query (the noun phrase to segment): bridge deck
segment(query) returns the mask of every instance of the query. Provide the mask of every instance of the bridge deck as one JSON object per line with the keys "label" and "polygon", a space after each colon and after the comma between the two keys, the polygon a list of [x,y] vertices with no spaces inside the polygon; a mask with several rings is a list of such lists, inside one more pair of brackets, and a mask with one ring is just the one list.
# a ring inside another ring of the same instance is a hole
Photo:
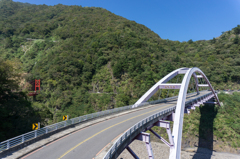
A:
{"label": "bridge deck", "polygon": [[[36,159],[40,158],[49,159],[57,158],[70,159],[68,158],[75,159],[91,159],[95,157],[98,152],[115,138],[124,132],[136,123],[145,118],[159,111],[167,108],[176,105],[177,99],[167,101],[166,103],[157,104],[153,106],[127,114],[93,125],[86,128],[78,131],[66,137],[61,138],[61,139],[42,148],[22,158],[31,159]],[[188,96],[186,100],[187,101],[206,94],[210,91],[205,91],[196,96],[196,94]]]}

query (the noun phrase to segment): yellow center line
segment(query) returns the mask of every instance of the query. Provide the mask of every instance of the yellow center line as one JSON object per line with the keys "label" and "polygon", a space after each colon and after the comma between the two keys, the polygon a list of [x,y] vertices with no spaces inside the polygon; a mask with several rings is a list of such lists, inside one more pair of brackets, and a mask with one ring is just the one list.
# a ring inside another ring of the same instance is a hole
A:
{"label": "yellow center line", "polygon": [[138,117],[144,115],[155,111],[161,109],[165,108],[173,104],[169,104],[165,106],[151,111],[141,114],[125,120],[116,124],[113,125],[109,127],[104,129],[88,138],[78,144],[72,148],[70,149],[57,159],[60,159],[70,152],[71,151],[73,150],[85,142],[89,140],[99,134],[111,128],[127,121]]}

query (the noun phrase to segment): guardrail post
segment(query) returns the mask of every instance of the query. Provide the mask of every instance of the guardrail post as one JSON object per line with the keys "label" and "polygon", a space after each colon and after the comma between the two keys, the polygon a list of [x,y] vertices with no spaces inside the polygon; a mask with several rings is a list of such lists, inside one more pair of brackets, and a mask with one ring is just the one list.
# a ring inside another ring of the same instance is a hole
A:
{"label": "guardrail post", "polygon": [[48,132],[48,128],[46,126],[46,135]]}
{"label": "guardrail post", "polygon": [[37,136],[37,130],[35,130],[34,134],[35,132],[35,139]]}
{"label": "guardrail post", "polygon": [[24,143],[24,135],[22,135],[22,143]]}
{"label": "guardrail post", "polygon": [[8,139],[7,144],[7,149],[11,148],[10,147],[10,144]]}
{"label": "guardrail post", "polygon": [[39,129],[35,130],[34,134],[35,132],[35,139],[37,136],[37,130],[40,129],[40,122],[38,122],[38,128]]}
{"label": "guardrail post", "polygon": [[57,122],[56,124],[56,131],[58,129]]}

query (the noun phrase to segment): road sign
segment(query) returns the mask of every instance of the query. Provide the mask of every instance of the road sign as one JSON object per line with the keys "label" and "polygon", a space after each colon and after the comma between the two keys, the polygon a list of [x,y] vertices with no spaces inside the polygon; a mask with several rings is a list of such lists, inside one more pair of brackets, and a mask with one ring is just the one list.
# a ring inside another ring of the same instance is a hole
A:
{"label": "road sign", "polygon": [[63,118],[63,120],[68,120],[68,115],[64,115]]}
{"label": "road sign", "polygon": [[40,125],[38,124],[40,123],[33,123],[32,126],[32,130],[37,130]]}

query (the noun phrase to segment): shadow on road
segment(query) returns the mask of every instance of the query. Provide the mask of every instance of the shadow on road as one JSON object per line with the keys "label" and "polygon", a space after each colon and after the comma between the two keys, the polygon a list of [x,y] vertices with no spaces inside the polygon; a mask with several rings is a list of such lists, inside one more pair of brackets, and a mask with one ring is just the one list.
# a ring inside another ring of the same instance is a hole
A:
{"label": "shadow on road", "polygon": [[[196,153],[193,157],[193,159],[211,159],[212,154],[213,150],[213,141],[214,143],[213,136],[213,123],[215,118],[217,114],[217,110],[213,104],[210,104],[200,107],[200,111],[201,115],[199,129],[199,137],[198,148]],[[210,149],[208,150],[204,149],[206,150],[202,149],[205,148]]]}

